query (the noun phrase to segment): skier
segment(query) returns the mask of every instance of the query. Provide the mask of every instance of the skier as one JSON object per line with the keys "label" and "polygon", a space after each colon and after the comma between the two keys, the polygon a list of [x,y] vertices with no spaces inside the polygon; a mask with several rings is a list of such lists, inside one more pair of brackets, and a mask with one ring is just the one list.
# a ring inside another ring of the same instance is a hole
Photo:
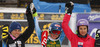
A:
{"label": "skier", "polygon": [[64,38],[64,36],[65,36],[60,24],[58,23],[51,23],[51,25],[49,27],[49,34],[48,36],[48,31],[41,31],[41,29],[39,27],[38,22],[36,17],[34,18],[35,20],[35,30],[38,37],[41,43],[42,47],[61,47],[62,42]]}
{"label": "skier", "polygon": [[100,36],[99,38],[100,34],[100,29],[97,29],[96,31],[96,35],[95,39],[96,37],[95,42],[95,47],[100,47]]}
{"label": "skier", "polygon": [[87,34],[88,30],[89,23],[86,19],[82,19],[78,20],[77,25],[77,32],[79,33],[75,34],[74,34],[68,25],[68,23],[69,23],[72,12],[74,4],[73,2],[69,2],[71,3],[66,3],[66,7],[65,5],[66,11],[65,9],[66,13],[63,20],[62,25],[62,27],[67,38],[69,39],[71,43],[71,47],[94,47],[95,39],[90,36]]}
{"label": "skier", "polygon": [[21,30],[21,26],[20,23],[16,22],[12,22],[10,25],[8,34],[7,32],[2,32],[7,34],[5,36],[7,37],[4,37],[2,43],[2,47],[25,47],[25,41],[30,37],[33,32],[35,25],[34,27],[34,23],[32,15],[33,14],[37,13],[36,12],[36,10],[33,3],[30,3],[27,8],[26,13],[27,20],[28,22],[28,27],[23,34],[20,34]]}

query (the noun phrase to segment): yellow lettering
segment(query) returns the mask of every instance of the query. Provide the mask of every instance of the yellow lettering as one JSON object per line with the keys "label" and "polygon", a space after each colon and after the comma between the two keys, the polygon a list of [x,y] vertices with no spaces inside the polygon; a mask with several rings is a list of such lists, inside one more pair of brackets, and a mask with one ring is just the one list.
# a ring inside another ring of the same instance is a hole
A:
{"label": "yellow lettering", "polygon": [[38,40],[38,37],[34,37],[34,43],[36,43],[36,44],[41,42]]}
{"label": "yellow lettering", "polygon": [[35,34],[36,34],[35,29],[33,33],[26,42],[27,43],[31,43],[32,45],[32,43],[36,44],[40,43],[39,39],[38,38]]}
{"label": "yellow lettering", "polygon": [[64,14],[61,14],[60,17],[57,13],[56,15],[52,15],[51,18],[51,20],[63,20]]}
{"label": "yellow lettering", "polygon": [[63,20],[64,14],[61,14],[59,18],[62,18],[59,20]]}
{"label": "yellow lettering", "polygon": [[22,30],[21,33],[23,33],[28,27],[27,25],[25,28],[22,26],[21,25]]}
{"label": "yellow lettering", "polygon": [[33,33],[36,34],[35,29]]}
{"label": "yellow lettering", "polygon": [[37,19],[40,20],[44,20],[44,14],[40,14],[39,18]]}
{"label": "yellow lettering", "polygon": [[55,15],[52,15],[51,18],[51,20],[55,20]]}
{"label": "yellow lettering", "polygon": [[33,43],[33,38],[34,34],[32,34],[28,39],[26,42],[26,43],[30,44],[28,43]]}
{"label": "yellow lettering", "polygon": [[58,15],[52,15],[51,18],[51,20],[58,20]]}
{"label": "yellow lettering", "polygon": [[4,14],[2,13],[0,13],[0,19],[4,19]]}
{"label": "yellow lettering", "polygon": [[42,27],[45,29],[47,28],[47,24]]}
{"label": "yellow lettering", "polygon": [[55,20],[59,20],[58,17],[58,15],[56,15]]}
{"label": "yellow lettering", "polygon": [[[51,24],[52,23],[48,23],[48,24],[43,25],[43,27],[42,31],[49,31],[48,29]],[[48,33],[49,36],[49,32]]]}
{"label": "yellow lettering", "polygon": [[47,29],[42,29],[42,31],[50,31]]}
{"label": "yellow lettering", "polygon": [[28,41],[31,39],[29,39],[24,43],[29,43],[27,44],[31,43]]}
{"label": "yellow lettering", "polygon": [[11,17],[11,19],[18,19],[18,14],[12,14]]}
{"label": "yellow lettering", "polygon": [[16,18],[17,20],[18,18],[18,14],[15,14]]}
{"label": "yellow lettering", "polygon": [[48,29],[51,24],[50,22],[48,25]]}
{"label": "yellow lettering", "polygon": [[33,43],[33,40],[34,36],[33,38],[34,34],[32,34],[30,38],[31,38],[31,43]]}
{"label": "yellow lettering", "polygon": [[11,19],[24,19],[24,14],[22,12],[20,15],[16,14],[12,14],[11,17]]}
{"label": "yellow lettering", "polygon": [[21,13],[19,19],[24,19],[24,15],[25,14]]}
{"label": "yellow lettering", "polygon": [[5,32],[8,32],[9,30],[8,26],[4,27],[1,29]]}

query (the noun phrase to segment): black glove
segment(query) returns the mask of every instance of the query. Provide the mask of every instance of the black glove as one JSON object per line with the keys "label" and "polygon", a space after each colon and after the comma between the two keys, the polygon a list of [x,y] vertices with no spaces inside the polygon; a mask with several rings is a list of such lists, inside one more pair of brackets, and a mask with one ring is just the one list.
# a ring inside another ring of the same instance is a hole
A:
{"label": "black glove", "polygon": [[29,3],[27,7],[26,14],[29,13],[34,14],[36,11],[35,7],[33,3]]}
{"label": "black glove", "polygon": [[73,2],[68,2],[70,3],[66,3],[65,8],[65,13],[70,14],[68,13],[72,14],[72,12],[74,4]]}
{"label": "black glove", "polygon": [[9,33],[8,34],[9,30],[9,26],[8,25],[4,25],[2,28],[2,39],[4,39],[8,37]]}

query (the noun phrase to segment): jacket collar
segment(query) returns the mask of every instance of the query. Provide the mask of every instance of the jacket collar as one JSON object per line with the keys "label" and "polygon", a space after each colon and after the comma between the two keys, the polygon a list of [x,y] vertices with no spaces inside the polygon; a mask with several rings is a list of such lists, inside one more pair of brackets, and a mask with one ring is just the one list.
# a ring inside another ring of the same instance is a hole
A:
{"label": "jacket collar", "polygon": [[53,41],[58,41],[60,39],[53,39],[49,36],[48,38]]}
{"label": "jacket collar", "polygon": [[10,35],[13,40],[15,40],[16,39],[11,33]]}

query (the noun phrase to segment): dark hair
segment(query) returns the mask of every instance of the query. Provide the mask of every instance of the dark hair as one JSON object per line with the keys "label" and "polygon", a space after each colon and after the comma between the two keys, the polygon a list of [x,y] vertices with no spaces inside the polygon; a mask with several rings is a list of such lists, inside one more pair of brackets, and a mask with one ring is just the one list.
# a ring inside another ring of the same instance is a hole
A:
{"label": "dark hair", "polygon": [[[81,26],[78,26],[77,29],[77,34],[81,34],[79,32],[79,27]],[[88,31],[88,25],[87,27],[87,33]]]}

